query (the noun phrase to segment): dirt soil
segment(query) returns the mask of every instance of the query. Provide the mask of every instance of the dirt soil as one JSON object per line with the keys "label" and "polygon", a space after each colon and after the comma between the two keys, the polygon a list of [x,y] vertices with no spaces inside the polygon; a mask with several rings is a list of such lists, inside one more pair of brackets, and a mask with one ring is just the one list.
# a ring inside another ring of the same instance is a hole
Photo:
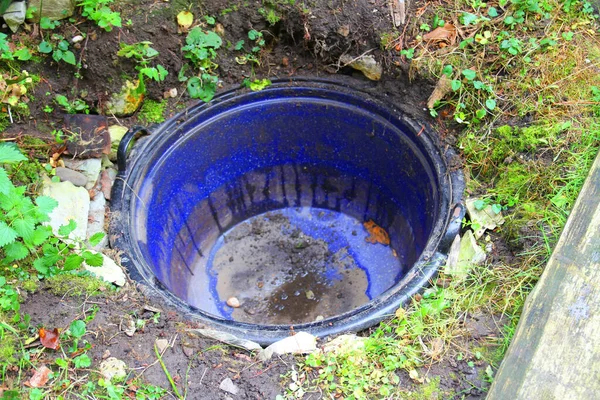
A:
{"label": "dirt soil", "polygon": [[[91,105],[92,111],[100,109],[113,92],[118,92],[125,78],[136,76],[133,62],[116,55],[120,43],[150,42],[160,54],[155,61],[168,69],[169,74],[162,84],[148,82],[148,99],[162,100],[164,92],[176,87],[179,95],[168,100],[168,114],[172,115],[197,102],[186,95],[185,84],[178,81],[177,75],[184,62],[181,49],[186,36],[177,32],[176,14],[187,8],[196,15],[214,15],[224,31],[224,43],[246,39],[249,28],[265,32],[266,47],[260,52],[261,67],[237,64],[234,49],[219,51],[218,71],[221,81],[219,91],[239,85],[245,77],[289,79],[300,76],[336,78],[388,100],[413,118],[426,120],[426,101],[434,86],[431,82],[408,79],[408,63],[398,55],[394,56],[381,50],[381,35],[393,31],[387,0],[317,0],[306,4],[310,14],[301,12],[301,4],[280,6],[282,19],[273,25],[268,24],[258,10],[263,4],[256,1],[214,0],[200,4],[183,0],[122,0],[116,6],[124,21],[131,20],[131,24],[107,33],[81,18],[76,24],[64,24],[58,31],[68,39],[84,31],[89,39],[81,43],[77,52],[81,57],[83,79],[74,78],[74,68],[63,63],[57,64],[47,57],[43,63],[31,63],[25,68],[43,77],[33,96],[40,101],[30,102],[31,118],[15,123],[1,135],[8,137],[23,135],[48,136],[51,131],[62,126],[64,116],[58,106],[50,114],[41,110],[57,94],[83,98]],[[167,339],[174,345],[163,354],[165,363],[181,390],[188,383],[190,399],[225,399],[228,395],[218,388],[221,381],[228,376],[240,390],[239,399],[272,399],[283,391],[280,385],[280,375],[290,371],[295,362],[293,358],[276,359],[262,364],[243,351],[190,335],[184,329],[193,325],[173,312],[163,309],[157,323],[151,322],[154,312],[145,310],[146,298],[132,284],[114,296],[96,298],[60,297],[43,290],[29,296],[22,308],[22,313],[30,313],[32,326],[68,327],[72,320],[89,312],[94,303],[100,308],[88,327],[92,334],[85,336],[92,344],[93,365],[97,365],[109,354],[124,361],[148,382],[169,388],[169,383],[154,354],[153,344],[157,338]],[[431,373],[442,377],[441,388],[471,399],[483,398],[482,368],[477,363],[470,368],[465,361],[450,360],[424,369],[423,374]],[[339,63],[339,57],[344,54],[356,57],[367,52],[384,66],[383,79],[378,82],[369,81],[361,73]],[[499,325],[484,317],[467,316],[472,334],[465,342],[481,343],[499,334]],[[128,337],[123,329],[131,318],[151,321]],[[109,119],[110,124],[120,123],[128,127],[138,123],[137,114],[127,118]],[[453,132],[444,130],[439,140],[444,146],[455,142]],[[410,379],[405,375],[401,381],[410,385]],[[418,1],[412,7],[416,10],[422,2]]]}

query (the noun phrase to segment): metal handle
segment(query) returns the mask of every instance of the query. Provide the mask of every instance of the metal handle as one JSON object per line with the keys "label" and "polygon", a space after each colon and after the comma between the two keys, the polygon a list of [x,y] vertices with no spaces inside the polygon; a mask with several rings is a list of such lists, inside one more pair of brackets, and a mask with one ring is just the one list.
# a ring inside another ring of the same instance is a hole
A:
{"label": "metal handle", "polygon": [[124,173],[126,169],[127,155],[127,151],[132,140],[136,138],[140,132],[144,135],[148,135],[150,134],[146,127],[139,126],[134,126],[129,129],[125,134],[121,140],[117,151],[117,155],[118,173]]}

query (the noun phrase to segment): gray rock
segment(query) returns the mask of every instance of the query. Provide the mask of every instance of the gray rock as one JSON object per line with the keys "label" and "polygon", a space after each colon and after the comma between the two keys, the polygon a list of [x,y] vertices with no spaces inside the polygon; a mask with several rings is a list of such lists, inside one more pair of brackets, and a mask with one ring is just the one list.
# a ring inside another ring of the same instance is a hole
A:
{"label": "gray rock", "polygon": [[239,393],[239,388],[234,384],[230,378],[226,378],[220,383],[219,388],[222,390],[231,394],[236,395]]}
{"label": "gray rock", "polygon": [[124,379],[127,375],[127,365],[123,361],[118,359],[114,357],[111,357],[101,362],[99,371],[102,376],[109,381],[113,380],[118,381]]}
{"label": "gray rock", "polygon": [[353,68],[357,70],[362,72],[368,79],[376,81],[380,80],[383,70],[382,66],[377,62],[373,56],[369,55],[365,55],[355,58],[349,55],[345,54],[340,57],[340,64],[348,65]]}
{"label": "gray rock", "polygon": [[125,134],[128,130],[128,128],[123,126],[117,125],[112,125],[108,127],[111,140],[111,152],[109,156],[111,161],[116,161],[117,157],[117,151],[121,140]]}
{"label": "gray rock", "polygon": [[76,1],[74,0],[29,0],[29,8],[35,8],[35,12],[33,12],[31,21],[38,23],[41,17],[47,17],[52,20],[59,20],[67,18],[73,15]]}
{"label": "gray rock", "polygon": [[101,159],[97,158],[91,158],[84,160],[78,160],[74,159],[70,160],[64,160],[65,166],[73,170],[80,172],[87,177],[88,181],[86,185],[86,189],[90,189],[94,187],[99,178],[100,173],[101,169]]}
{"label": "gray rock", "polygon": [[19,26],[24,23],[25,19],[27,7],[25,1],[17,1],[19,2],[14,2],[8,7],[3,15],[4,20],[11,30],[12,32],[16,32]]}
{"label": "gray rock", "polygon": [[[90,203],[87,233],[86,235],[88,240],[93,235],[100,232],[106,233],[104,230],[105,223],[106,201],[104,195],[101,191],[97,191],[95,198]],[[105,235],[100,243],[92,248],[94,250],[99,251],[107,247],[108,241],[108,235]]]}
{"label": "gray rock", "polygon": [[477,243],[471,230],[467,230],[460,241],[460,247],[457,259],[455,263],[451,264],[454,259],[449,259],[446,264],[445,269],[445,273],[452,276],[459,281],[463,280],[467,277],[473,266],[480,265],[486,260],[486,254]]}
{"label": "gray rock", "polygon": [[316,345],[316,337],[306,332],[299,332],[292,336],[288,337],[272,344],[263,350],[259,352],[258,356],[261,361],[269,360],[273,355],[294,354],[307,354],[317,350]]}
{"label": "gray rock", "polygon": [[90,203],[90,199],[88,191],[82,187],[76,187],[70,182],[52,182],[46,178],[43,184],[42,194],[53,198],[58,202],[58,206],[50,213],[50,219],[49,224],[52,228],[54,234],[58,235],[59,228],[63,225],[67,225],[72,218],[76,223],[76,227],[74,231],[69,234],[68,238],[72,240],[85,240],[86,236]]}
{"label": "gray rock", "polygon": [[62,182],[66,181],[70,182],[74,185],[80,187],[86,186],[88,182],[88,178],[81,173],[68,168],[60,167],[56,167],[56,174]]}
{"label": "gray rock", "polygon": [[126,277],[121,267],[120,267],[109,257],[103,254],[102,253],[103,261],[103,265],[98,267],[89,266],[87,263],[83,263],[84,268],[91,273],[107,282],[112,283],[118,286],[124,286],[126,281]]}

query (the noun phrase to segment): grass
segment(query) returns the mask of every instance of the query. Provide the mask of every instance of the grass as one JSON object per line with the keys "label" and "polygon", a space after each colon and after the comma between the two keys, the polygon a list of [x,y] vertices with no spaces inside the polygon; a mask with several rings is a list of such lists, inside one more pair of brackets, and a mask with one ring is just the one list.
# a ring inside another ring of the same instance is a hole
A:
{"label": "grass", "polygon": [[[391,53],[399,52],[410,65],[411,74],[436,80],[446,79],[450,84],[431,110],[441,132],[458,131],[458,144],[463,156],[468,193],[501,205],[506,221],[496,232],[515,256],[509,264],[501,262],[473,267],[468,278],[461,281],[453,281],[442,273],[427,291],[396,313],[396,317],[381,324],[370,332],[364,349],[344,354],[318,353],[300,361],[297,380],[288,375],[286,398],[301,398],[300,393],[319,392],[348,399],[371,398],[416,398],[440,378],[426,371],[432,364],[453,359],[477,367],[482,384],[493,380],[493,370],[498,367],[510,343],[526,298],[539,278],[563,227],[600,146],[600,77],[597,73],[600,51],[595,21],[586,2],[561,2],[553,0],[511,1],[491,11],[492,3],[456,0],[453,8],[442,2],[432,2],[412,20],[404,33],[395,39],[385,36],[381,42]],[[500,337],[476,341],[467,339],[464,322],[477,312],[492,316],[500,325]],[[431,41],[424,39],[426,23],[431,32],[436,17],[461,28],[455,40]],[[429,394],[435,398],[462,398],[466,393],[434,390]]]}

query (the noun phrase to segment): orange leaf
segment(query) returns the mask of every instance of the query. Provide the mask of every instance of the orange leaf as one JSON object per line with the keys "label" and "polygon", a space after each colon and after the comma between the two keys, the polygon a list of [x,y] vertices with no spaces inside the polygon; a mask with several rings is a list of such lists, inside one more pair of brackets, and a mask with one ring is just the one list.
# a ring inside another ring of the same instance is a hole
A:
{"label": "orange leaf", "polygon": [[56,350],[60,348],[59,339],[59,332],[58,328],[55,328],[51,331],[43,329],[45,328],[40,328],[39,333],[41,343],[44,347]]}
{"label": "orange leaf", "polygon": [[37,388],[41,387],[45,385],[49,379],[49,375],[52,371],[43,364],[39,369],[36,370],[30,380],[24,383],[24,385],[31,387]]}
{"label": "orange leaf", "polygon": [[457,36],[457,31],[454,25],[447,23],[442,27],[438,27],[432,31],[422,36],[425,41],[434,42],[446,41],[450,43],[450,44],[454,44]]}

